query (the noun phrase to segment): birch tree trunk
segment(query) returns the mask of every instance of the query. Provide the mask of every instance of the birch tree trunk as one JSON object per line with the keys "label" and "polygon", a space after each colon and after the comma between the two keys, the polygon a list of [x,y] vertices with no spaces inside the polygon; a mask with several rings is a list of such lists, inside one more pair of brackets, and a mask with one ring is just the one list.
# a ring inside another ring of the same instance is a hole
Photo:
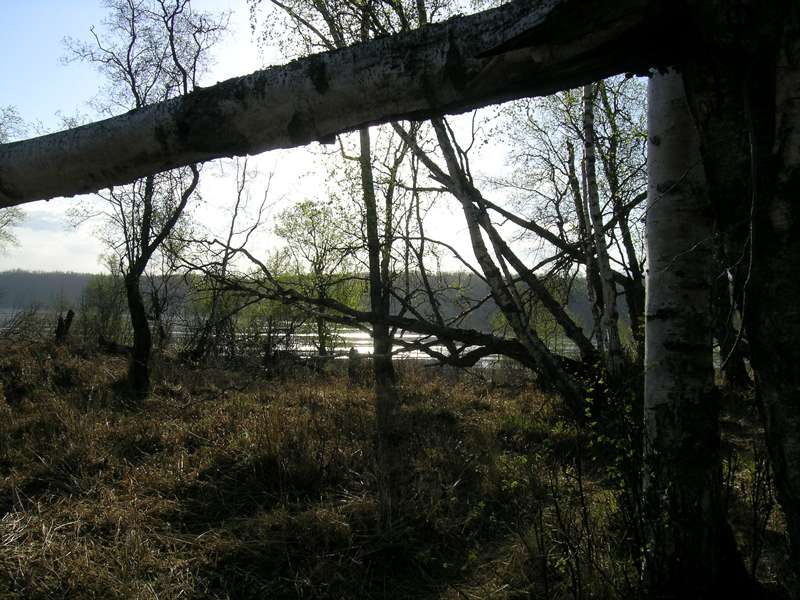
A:
{"label": "birch tree trunk", "polygon": [[[564,370],[530,325],[519,299],[511,277],[500,269],[505,265],[503,254],[495,242],[500,268],[492,258],[482,234],[481,222],[489,217],[480,211],[481,197],[461,168],[442,119],[432,119],[433,126],[450,175],[445,174],[434,164],[420,153],[420,159],[460,202],[465,218],[474,254],[490,288],[492,297],[520,342],[532,358],[543,385],[558,392],[577,415],[582,415],[583,403],[583,391],[572,376]],[[492,239],[490,224],[485,224],[488,235]]]}
{"label": "birch tree trunk", "polygon": [[592,335],[595,339],[599,351],[603,356],[605,351],[602,330],[603,299],[602,286],[598,272],[591,229],[586,211],[586,204],[583,192],[579,181],[575,164],[575,151],[571,141],[567,141],[568,159],[567,166],[569,183],[574,203],[579,235],[583,252],[584,260],[587,298],[591,307],[593,322]]}
{"label": "birch tree trunk", "polygon": [[602,211],[600,204],[596,172],[594,117],[596,90],[595,84],[590,84],[583,87],[584,100],[583,123],[586,190],[585,194],[588,205],[597,256],[596,262],[600,277],[603,299],[603,311],[601,324],[606,367],[610,376],[614,378],[620,375],[624,364],[624,358],[619,334],[616,285],[610,265],[604,230]]}
{"label": "birch tree trunk", "polygon": [[[199,89],[187,95],[89,125],[35,139],[0,146],[0,207],[47,198],[86,193],[133,181],[147,174],[221,157],[260,153],[269,149],[299,146],[378,122],[466,111],[477,107],[531,95],[542,95],[621,72],[645,70],[663,50],[647,33],[650,0],[619,0],[599,10],[596,2],[514,0],[495,9],[306,58]],[[506,43],[523,33],[542,30],[542,40],[521,40],[522,46]],[[628,43],[637,42],[637,52],[629,52]]]}
{"label": "birch tree trunk", "polygon": [[713,318],[711,300],[713,253],[711,216],[696,131],[686,103],[682,80],[676,73],[652,75],[648,91],[649,151],[648,166],[649,190],[646,228],[648,265],[646,302],[644,488],[649,542],[645,569],[646,581],[654,598],[716,598],[723,583],[721,577],[726,564],[732,562],[730,538],[721,501],[721,474],[718,408],[712,353]]}
{"label": "birch tree trunk", "polygon": [[619,230],[625,256],[628,272],[627,283],[623,286],[630,319],[632,335],[636,348],[636,361],[641,366],[644,356],[644,331],[643,322],[645,291],[644,286],[644,279],[638,258],[629,224],[629,211],[624,208],[620,195],[620,179],[618,169],[618,146],[621,136],[616,114],[611,102],[605,82],[598,83],[603,110],[611,131],[604,165],[609,188],[609,193],[615,219]]}

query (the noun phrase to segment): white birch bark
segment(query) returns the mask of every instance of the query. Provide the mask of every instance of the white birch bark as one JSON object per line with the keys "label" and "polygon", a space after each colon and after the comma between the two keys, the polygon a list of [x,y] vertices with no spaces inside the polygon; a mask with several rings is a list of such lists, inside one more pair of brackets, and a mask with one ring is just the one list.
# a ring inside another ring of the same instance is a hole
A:
{"label": "white birch bark", "polygon": [[644,484],[650,539],[646,576],[657,597],[705,597],[718,572],[721,519],[718,415],[712,357],[712,318],[711,303],[712,227],[703,166],[700,159],[697,134],[687,106],[681,77],[674,73],[652,76],[648,92],[648,169],[649,187],[646,229],[648,266],[647,274],[644,417],[645,421],[645,463]]}
{"label": "white birch bark", "polygon": [[597,257],[596,264],[600,276],[603,298],[603,311],[601,319],[602,345],[604,351],[607,371],[613,377],[617,377],[622,371],[624,360],[618,326],[617,295],[616,286],[610,265],[598,188],[596,170],[596,153],[594,122],[594,106],[596,95],[596,85],[588,84],[583,89],[584,103],[583,118],[584,152],[586,187],[585,195],[588,206]]}
{"label": "white birch bark", "polygon": [[[374,123],[457,112],[525,96],[546,94],[622,71],[642,71],[653,61],[652,48],[623,53],[622,42],[644,30],[649,0],[620,0],[598,11],[596,3],[559,0],[516,0],[495,9],[310,57],[229,80],[159,104],[71,130],[16,143],[0,145],[0,207],[48,198],[86,193],[129,182],[151,173],[226,156],[244,155],[305,144]],[[513,38],[522,47],[501,52],[496,48]],[[542,31],[541,39],[517,36]],[[590,33],[574,23],[592,23]]]}

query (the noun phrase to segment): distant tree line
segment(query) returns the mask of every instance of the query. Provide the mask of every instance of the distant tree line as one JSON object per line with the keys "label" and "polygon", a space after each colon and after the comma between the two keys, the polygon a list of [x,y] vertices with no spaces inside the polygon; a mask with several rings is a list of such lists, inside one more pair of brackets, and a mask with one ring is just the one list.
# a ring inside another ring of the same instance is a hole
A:
{"label": "distant tree line", "polygon": [[[34,307],[49,311],[64,311],[71,308],[77,311],[86,303],[92,304],[104,286],[110,286],[114,276],[107,273],[101,274],[54,271],[50,272],[17,269],[0,272],[0,309],[13,310],[22,310]],[[443,313],[447,318],[455,317],[459,311],[459,298],[484,298],[488,293],[488,288],[483,280],[460,273],[444,273],[440,275],[446,283],[445,301],[441,304]],[[179,319],[190,318],[192,301],[190,295],[193,285],[200,286],[200,276],[173,276],[170,311],[174,317]],[[593,322],[591,307],[586,298],[585,280],[578,278],[571,284],[567,309],[587,332],[591,331]],[[463,324],[465,328],[488,332],[497,320],[497,306],[490,299],[464,317]],[[147,298],[159,287],[158,278],[154,278],[155,285],[149,280],[142,284]],[[362,291],[356,305],[366,306],[366,292]],[[622,303],[623,318],[627,323],[627,307]],[[396,300],[393,304],[394,311],[400,306]]]}
{"label": "distant tree line", "polygon": [[72,306],[77,306],[86,287],[95,275],[88,273],[66,272],[53,272],[31,271],[16,269],[8,271],[0,272],[0,307],[6,309],[20,309],[36,306],[44,308],[58,309],[61,305]]}

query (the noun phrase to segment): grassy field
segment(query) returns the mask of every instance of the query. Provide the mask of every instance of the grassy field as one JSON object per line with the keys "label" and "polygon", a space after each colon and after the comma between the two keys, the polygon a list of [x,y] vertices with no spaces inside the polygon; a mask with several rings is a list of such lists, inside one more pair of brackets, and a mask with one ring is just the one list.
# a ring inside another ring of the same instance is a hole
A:
{"label": "grassy field", "polygon": [[[642,543],[636,520],[636,485],[628,475],[637,460],[635,411],[622,400],[600,424],[592,416],[578,427],[558,411],[558,404],[518,376],[516,385],[498,386],[474,377],[406,363],[399,371],[403,406],[399,416],[400,500],[390,526],[381,526],[376,505],[377,474],[372,389],[349,385],[344,375],[299,372],[269,381],[251,373],[161,365],[152,397],[140,405],[124,400],[125,359],[80,350],[31,344],[0,349],[0,598],[636,598],[638,593],[637,549]],[[762,581],[775,588],[781,572],[781,517],[772,505],[768,478],[746,398],[726,413],[727,491],[740,548]]]}

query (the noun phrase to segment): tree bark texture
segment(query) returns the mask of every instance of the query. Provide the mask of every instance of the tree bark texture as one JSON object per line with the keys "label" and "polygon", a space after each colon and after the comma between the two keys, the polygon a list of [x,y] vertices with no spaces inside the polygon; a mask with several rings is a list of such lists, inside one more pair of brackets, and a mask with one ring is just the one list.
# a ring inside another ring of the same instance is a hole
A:
{"label": "tree bark texture", "polygon": [[[577,414],[581,414],[583,397],[582,389],[571,375],[566,372],[533,329],[525,316],[525,312],[515,296],[514,285],[507,285],[503,274],[490,255],[482,234],[481,225],[480,196],[461,169],[442,120],[433,118],[432,122],[441,149],[445,158],[449,174],[448,180],[450,191],[460,202],[466,221],[473,251],[490,288],[492,296],[519,341],[529,354],[543,385],[558,392]],[[482,219],[489,219],[484,211]]]}
{"label": "tree bark texture", "polygon": [[644,356],[644,303],[645,297],[644,280],[628,220],[630,209],[626,210],[620,197],[620,182],[618,168],[618,141],[621,139],[616,114],[610,101],[605,82],[600,82],[597,86],[604,111],[611,130],[611,135],[608,141],[608,152],[603,161],[609,188],[609,193],[615,219],[619,232],[625,256],[628,272],[628,276],[623,286],[630,319],[637,363],[641,366]]}
{"label": "tree bark texture", "polygon": [[[174,99],[71,130],[0,146],[0,208],[35,200],[91,192],[132,181],[144,175],[220,157],[260,153],[269,149],[299,146],[371,124],[393,120],[459,112],[520,97],[546,94],[624,71],[644,71],[662,51],[653,34],[646,32],[654,0],[618,0],[611,4],[597,0],[570,2],[563,0],[517,0],[494,9],[404,33],[313,56],[213,85]],[[502,50],[505,43],[515,39],[525,47]],[[636,44],[637,52],[629,52],[629,44]]]}
{"label": "tree bark texture", "polygon": [[602,332],[603,294],[595,256],[594,245],[586,209],[585,195],[582,190],[578,177],[575,162],[575,151],[572,143],[567,141],[568,159],[567,166],[569,183],[574,203],[579,235],[583,252],[583,262],[585,266],[586,290],[589,303],[591,307],[593,320],[593,328],[592,335],[595,339],[599,352],[603,355],[605,350]]}
{"label": "tree bark texture", "polygon": [[645,381],[645,464],[644,483],[647,526],[650,534],[646,560],[646,580],[653,598],[715,598],[723,565],[722,536],[726,530],[721,498],[721,467],[719,449],[718,402],[715,389],[712,348],[711,270],[713,254],[711,214],[695,128],[687,107],[682,80],[674,73],[653,75],[648,88],[648,172],[649,188],[646,230],[648,263],[646,311]]}
{"label": "tree bark texture", "polygon": [[583,103],[584,167],[586,186],[585,195],[589,208],[589,213],[597,257],[596,263],[600,277],[603,301],[603,311],[601,321],[604,354],[607,371],[612,378],[619,377],[624,365],[624,359],[618,327],[617,291],[610,265],[597,183],[596,152],[594,121],[595,104],[597,92],[595,84],[589,84],[583,87]]}
{"label": "tree bark texture", "polygon": [[[361,128],[360,133],[360,161],[363,197],[365,206],[369,270],[369,287],[371,311],[382,316],[388,316],[390,307],[389,296],[383,289],[388,283],[383,281],[381,265],[382,256],[376,197],[372,171],[370,134],[368,128]],[[376,384],[376,388],[382,391],[378,399],[378,419],[379,429],[385,429],[381,425],[388,426],[392,419],[392,415],[396,407],[396,393],[394,389],[395,374],[391,359],[392,343],[388,325],[384,322],[373,324],[373,360]]]}
{"label": "tree bark texture", "polygon": [[[520,280],[524,282],[562,328],[566,336],[575,343],[584,361],[592,363],[597,353],[591,342],[539,279],[519,258],[502,238],[490,220],[486,207],[503,210],[486,200],[473,184],[458,160],[446,126],[442,119],[435,117],[432,121],[447,168],[447,173],[441,168],[398,125],[394,129],[409,145],[417,157],[429,170],[433,178],[439,182],[461,203],[467,224],[473,251],[489,286],[493,298],[501,309],[508,323],[521,343],[530,347],[531,364],[540,366],[537,370],[548,384],[569,393],[568,401],[576,400],[575,408],[580,406],[577,389],[566,385],[570,377],[565,371],[562,383],[550,379],[551,365],[557,366],[557,361],[532,329],[512,284],[508,284],[513,278],[506,276],[496,264],[489,253],[482,231],[486,234],[501,266],[506,260],[516,270]],[[541,349],[551,357],[545,356]]]}
{"label": "tree bark texture", "polygon": [[[398,466],[396,427],[396,414],[399,404],[399,398],[395,382],[395,374],[391,356],[392,340],[388,324],[383,320],[373,324],[373,366],[376,402],[376,419],[378,466],[378,492],[382,527],[391,528],[399,492],[397,480]],[[384,318],[389,316],[390,308],[388,289],[389,282],[383,277],[381,244],[375,187],[373,178],[371,144],[369,129],[364,127],[359,130],[360,152],[359,156],[363,199],[365,207],[369,274],[369,290],[371,311]]]}
{"label": "tree bark texture", "polygon": [[717,222],[722,233],[729,268],[736,268],[737,301],[747,336],[758,401],[762,411],[778,499],[786,516],[793,580],[784,582],[794,598],[800,598],[800,368],[800,305],[797,301],[800,266],[800,43],[800,4],[778,0],[744,3],[749,10],[743,11],[722,1],[703,2],[690,2],[696,43],[688,49],[703,60],[687,61],[684,73],[691,108],[700,131],[704,163],[707,167]]}
{"label": "tree bark texture", "polygon": [[150,357],[152,345],[151,334],[147,318],[147,314],[140,288],[140,274],[133,272],[125,276],[125,286],[126,294],[133,332],[133,349],[129,365],[128,382],[132,392],[138,398],[144,398],[150,390]]}

